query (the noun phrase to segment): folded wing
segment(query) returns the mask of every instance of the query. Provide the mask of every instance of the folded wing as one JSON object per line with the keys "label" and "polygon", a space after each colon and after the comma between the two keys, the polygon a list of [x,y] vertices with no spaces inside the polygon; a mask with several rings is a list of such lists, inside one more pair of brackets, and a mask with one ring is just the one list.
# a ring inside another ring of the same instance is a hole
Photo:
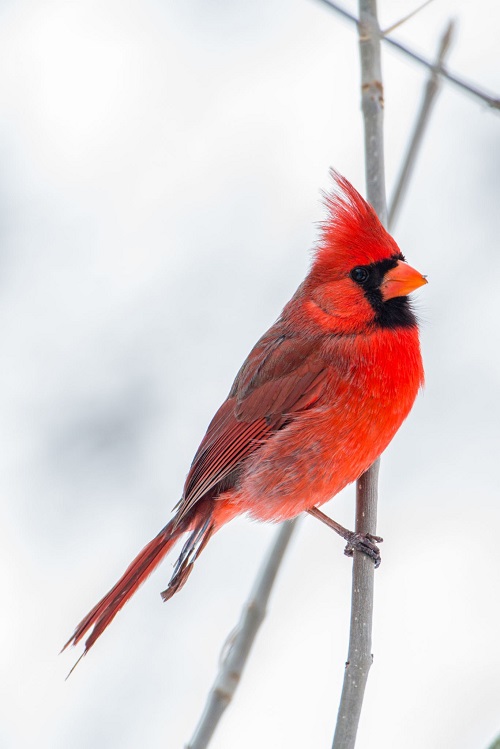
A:
{"label": "folded wing", "polygon": [[215,498],[235,485],[248,457],[299,413],[315,404],[323,393],[328,367],[320,355],[320,342],[316,339],[311,339],[280,333],[278,322],[255,346],[238,374],[227,399],[216,413],[199,447],[186,480],[183,496],[177,507],[177,522],[181,521],[200,499],[206,497]]}

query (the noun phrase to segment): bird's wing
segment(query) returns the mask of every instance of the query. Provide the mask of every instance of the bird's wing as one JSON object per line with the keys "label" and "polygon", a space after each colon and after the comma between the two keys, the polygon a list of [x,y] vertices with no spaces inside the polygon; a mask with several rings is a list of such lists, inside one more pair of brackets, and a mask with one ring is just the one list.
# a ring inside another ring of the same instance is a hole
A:
{"label": "bird's wing", "polygon": [[233,486],[244,461],[266,440],[302,411],[316,403],[324,388],[328,366],[319,354],[320,344],[318,340],[278,333],[276,324],[258,343],[252,351],[239,372],[227,399],[216,413],[198,449],[187,477],[182,498],[177,506],[177,521],[181,520],[200,499],[208,495],[214,497]]}

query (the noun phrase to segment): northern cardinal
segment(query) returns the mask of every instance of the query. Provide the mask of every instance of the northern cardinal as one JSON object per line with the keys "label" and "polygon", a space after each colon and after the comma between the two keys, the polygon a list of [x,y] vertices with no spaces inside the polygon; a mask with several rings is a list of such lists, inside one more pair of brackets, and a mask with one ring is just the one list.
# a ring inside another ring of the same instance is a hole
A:
{"label": "northern cardinal", "polygon": [[[306,511],[319,515],[317,508],[357,478],[381,455],[410,411],[424,378],[417,323],[406,295],[426,283],[425,277],[408,265],[394,239],[384,229],[372,208],[345,178],[332,171],[335,187],[327,199],[328,214],[310,271],[273,326],[258,341],[238,373],[229,394],[213,418],[195,456],[173,518],[131,563],[121,578],[80,623],[66,645],[79,643],[86,634],[84,656],[122,607],[155,568],[182,534],[189,533],[162,599],[167,600],[184,585],[194,562],[215,531],[242,512],[262,521],[283,521]],[[369,538],[359,547],[374,553]]]}

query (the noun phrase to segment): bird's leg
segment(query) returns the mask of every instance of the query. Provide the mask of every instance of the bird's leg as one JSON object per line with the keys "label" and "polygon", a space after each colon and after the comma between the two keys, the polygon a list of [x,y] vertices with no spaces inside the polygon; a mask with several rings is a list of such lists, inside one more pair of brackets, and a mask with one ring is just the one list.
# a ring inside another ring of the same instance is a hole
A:
{"label": "bird's leg", "polygon": [[369,556],[374,562],[376,569],[380,564],[381,560],[380,551],[376,544],[382,542],[383,538],[367,533],[368,534],[357,533],[349,530],[330,518],[316,507],[312,507],[307,510],[309,514],[321,521],[347,541],[344,553],[348,556],[352,557],[355,549]]}

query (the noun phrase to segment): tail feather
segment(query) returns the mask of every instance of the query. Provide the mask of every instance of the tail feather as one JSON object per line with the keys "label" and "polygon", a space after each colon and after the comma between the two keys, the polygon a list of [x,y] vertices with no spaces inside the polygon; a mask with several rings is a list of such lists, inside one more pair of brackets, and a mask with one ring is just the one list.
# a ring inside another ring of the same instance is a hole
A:
{"label": "tail feather", "polygon": [[[92,630],[86,640],[83,655],[87,653],[118,612],[159,564],[177,540],[179,536],[191,528],[193,523],[186,518],[179,524],[175,525],[175,519],[169,522],[165,527],[136,557],[119,580],[111,589],[84,618],[77,626],[72,636],[64,646],[62,650],[66,649],[70,644],[77,645],[92,628]],[[196,525],[198,535],[202,527],[206,527],[205,517],[201,523]]]}
{"label": "tail feather", "polygon": [[183,587],[189,576],[193,568],[194,563],[216,529],[216,525],[212,522],[211,515],[208,515],[204,522],[198,524],[187,540],[176,563],[173,574],[166,590],[162,591],[161,596],[164,603],[168,600]]}

